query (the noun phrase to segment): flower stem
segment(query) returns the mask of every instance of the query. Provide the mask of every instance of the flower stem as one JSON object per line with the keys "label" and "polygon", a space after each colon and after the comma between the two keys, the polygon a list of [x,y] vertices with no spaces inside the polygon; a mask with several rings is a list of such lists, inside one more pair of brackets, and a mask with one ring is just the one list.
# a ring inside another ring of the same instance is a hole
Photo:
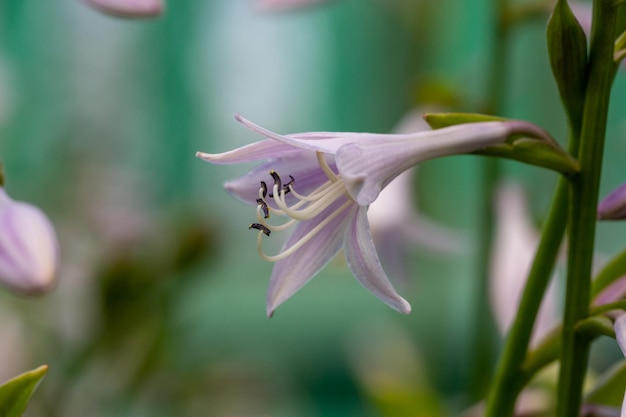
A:
{"label": "flower stem", "polygon": [[582,386],[587,366],[590,342],[588,337],[575,332],[576,323],[588,316],[591,281],[591,273],[599,186],[610,93],[616,67],[613,61],[613,44],[615,37],[616,15],[613,0],[595,0],[594,4],[592,34],[589,59],[589,76],[586,90],[578,158],[581,166],[581,172],[572,178],[570,209],[568,225],[569,234],[568,269],[562,337],[561,359],[557,403],[557,417],[569,417],[578,415],[582,397]]}

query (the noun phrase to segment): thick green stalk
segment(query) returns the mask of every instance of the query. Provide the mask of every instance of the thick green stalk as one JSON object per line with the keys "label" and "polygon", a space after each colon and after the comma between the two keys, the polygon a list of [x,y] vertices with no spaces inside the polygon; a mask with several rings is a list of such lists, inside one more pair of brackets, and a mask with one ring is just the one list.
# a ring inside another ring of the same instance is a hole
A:
{"label": "thick green stalk", "polygon": [[550,279],[556,258],[565,229],[568,198],[568,181],[564,178],[560,178],[550,211],[543,230],[539,246],[531,268],[525,289],[519,304],[518,311],[507,337],[505,346],[499,360],[491,389],[487,398],[487,405],[485,417],[505,417],[512,416],[517,397],[527,380],[522,377],[522,364],[525,358],[533,327],[540,304]]}
{"label": "thick green stalk", "polygon": [[616,67],[612,60],[616,21],[615,7],[613,0],[595,0],[593,13],[594,17],[589,59],[589,76],[586,90],[578,158],[581,168],[581,172],[572,179],[570,210],[568,223],[569,237],[568,269],[562,337],[561,362],[558,392],[557,417],[573,417],[578,415],[582,398],[582,386],[587,366],[590,342],[589,337],[576,333],[575,327],[578,322],[588,316],[590,294],[592,261],[596,220],[596,213],[605,134],[611,87]]}

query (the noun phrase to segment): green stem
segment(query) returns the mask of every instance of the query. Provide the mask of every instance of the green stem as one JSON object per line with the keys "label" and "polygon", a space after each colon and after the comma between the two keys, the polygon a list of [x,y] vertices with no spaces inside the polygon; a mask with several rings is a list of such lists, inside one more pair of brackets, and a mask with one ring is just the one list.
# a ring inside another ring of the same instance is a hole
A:
{"label": "green stem", "polygon": [[590,46],[588,83],[585,94],[579,160],[582,171],[572,179],[570,210],[568,225],[569,235],[568,269],[562,337],[561,360],[557,402],[557,417],[572,417],[578,415],[582,398],[582,386],[588,360],[590,342],[589,338],[576,332],[575,327],[577,322],[587,317],[591,284],[591,273],[600,175],[611,86],[616,67],[612,60],[615,35],[616,17],[613,1],[605,0],[594,1],[592,36]]}
{"label": "green stem", "polygon": [[525,289],[519,304],[518,311],[507,337],[505,346],[498,363],[492,387],[487,398],[487,405],[485,417],[507,417],[513,415],[516,398],[527,381],[522,376],[522,364],[525,358],[533,327],[542,298],[549,282],[559,248],[565,231],[568,194],[568,181],[562,177],[559,182],[545,226],[543,230],[539,246],[530,271]]}

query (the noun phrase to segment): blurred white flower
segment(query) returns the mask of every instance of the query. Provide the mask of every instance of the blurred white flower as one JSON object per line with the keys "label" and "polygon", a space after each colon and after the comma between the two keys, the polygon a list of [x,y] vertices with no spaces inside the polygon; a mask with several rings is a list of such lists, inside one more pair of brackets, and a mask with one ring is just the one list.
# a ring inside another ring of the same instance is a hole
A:
{"label": "blurred white flower", "polygon": [[[490,273],[490,300],[495,321],[501,334],[505,334],[517,313],[518,306],[539,241],[538,233],[531,221],[528,211],[526,197],[520,184],[506,183],[499,186],[496,193],[496,229],[491,260]],[[554,279],[545,295],[536,320],[531,343],[536,342],[558,323],[557,296]]]}
{"label": "blurred white flower", "polygon": [[285,11],[290,10],[308,6],[312,6],[321,3],[327,2],[330,0],[258,0],[258,6],[260,10],[272,12]]}
{"label": "blurred white flower", "polygon": [[119,17],[130,18],[135,18],[154,17],[158,16],[162,13],[164,8],[162,0],[82,0],[87,4],[107,14]]}
{"label": "blurred white flower", "polygon": [[51,289],[55,284],[59,263],[59,252],[56,234],[52,225],[44,213],[38,208],[29,204],[12,200],[8,195],[4,188],[0,186],[0,282],[12,289],[25,294],[33,294],[42,293]]}

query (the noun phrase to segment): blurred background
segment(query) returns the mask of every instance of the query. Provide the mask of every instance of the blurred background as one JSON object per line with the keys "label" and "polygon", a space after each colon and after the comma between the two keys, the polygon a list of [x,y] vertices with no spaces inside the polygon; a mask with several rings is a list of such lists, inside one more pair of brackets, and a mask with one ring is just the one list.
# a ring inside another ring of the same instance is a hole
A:
{"label": "blurred background", "polygon": [[[399,292],[414,306],[409,316],[397,314],[366,291],[352,278],[341,255],[267,320],[265,313],[265,294],[272,265],[257,258],[256,234],[247,230],[255,211],[232,198],[221,188],[224,181],[245,172],[246,166],[212,166],[194,157],[196,151],[218,153],[260,139],[232,119],[235,111],[276,132],[333,131],[389,132],[409,110],[434,105],[453,111],[479,112],[489,108],[487,92],[493,56],[494,13],[492,1],[428,0],[336,0],[288,13],[261,12],[254,0],[170,1],[162,18],[138,21],[122,20],[103,15],[77,0],[1,0],[0,5],[0,156],[5,166],[9,195],[44,208],[58,230],[62,251],[62,270],[57,290],[42,298],[25,298],[3,291],[0,296],[0,381],[46,362],[51,368],[32,401],[26,416],[201,416],[240,417],[425,416],[454,415],[476,401],[472,363],[477,354],[488,358],[484,372],[488,374],[500,342],[491,318],[484,315],[485,343],[475,343],[477,285],[475,240],[478,232],[481,157],[455,157],[423,163],[414,179],[415,209],[464,243],[448,251],[423,245],[407,247],[409,279],[394,281]],[[549,8],[510,32],[506,55],[506,82],[499,114],[537,122],[565,144],[566,122],[548,64],[545,37]],[[626,73],[621,71],[616,78],[601,195],[626,181]],[[506,177],[525,185],[532,222],[539,228],[545,215],[557,175],[510,161],[501,163]],[[626,228],[622,223],[599,226],[598,257],[605,260],[626,245]],[[610,342],[594,360],[601,369],[619,352]]]}

